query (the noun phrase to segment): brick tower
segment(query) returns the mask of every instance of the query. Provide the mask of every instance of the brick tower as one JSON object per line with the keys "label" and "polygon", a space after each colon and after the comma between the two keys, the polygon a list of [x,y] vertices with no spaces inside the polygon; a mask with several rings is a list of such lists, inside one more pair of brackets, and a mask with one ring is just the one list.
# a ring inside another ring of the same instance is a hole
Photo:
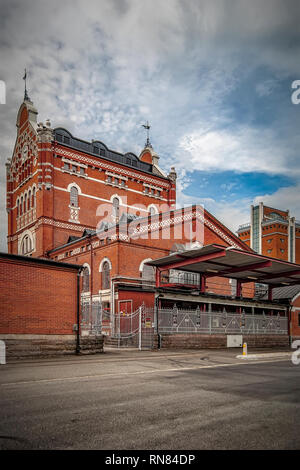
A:
{"label": "brick tower", "polygon": [[123,154],[109,149],[103,142],[94,140],[89,142],[73,137],[70,132],[62,128],[52,128],[49,119],[45,124],[37,122],[37,111],[26,92],[24,100],[20,107],[17,118],[17,136],[12,158],[7,161],[8,252],[40,257],[47,256],[49,251],[65,244],[73,237],[80,238],[86,230],[95,230],[99,223],[99,206],[109,208],[115,223],[124,212],[145,216],[149,213],[158,213],[176,208],[176,173],[173,167],[167,176],[158,165],[159,157],[148,142],[139,157],[130,152]]}

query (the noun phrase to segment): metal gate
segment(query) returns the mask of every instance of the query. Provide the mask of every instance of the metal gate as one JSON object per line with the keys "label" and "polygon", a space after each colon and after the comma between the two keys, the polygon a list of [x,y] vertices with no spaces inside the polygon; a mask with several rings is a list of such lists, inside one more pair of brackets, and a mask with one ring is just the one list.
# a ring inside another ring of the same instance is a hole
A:
{"label": "metal gate", "polygon": [[136,347],[141,350],[144,349],[152,349],[154,345],[154,330],[155,320],[154,322],[155,313],[154,308],[148,308],[143,305],[134,312],[129,314],[125,312],[118,313],[115,317],[115,333],[113,337],[117,340],[119,346],[129,346]]}
{"label": "metal gate", "polygon": [[140,314],[139,343],[139,350],[146,349],[153,349],[154,345],[155,321],[155,312],[154,308],[149,307],[141,306],[139,310],[140,310]]}

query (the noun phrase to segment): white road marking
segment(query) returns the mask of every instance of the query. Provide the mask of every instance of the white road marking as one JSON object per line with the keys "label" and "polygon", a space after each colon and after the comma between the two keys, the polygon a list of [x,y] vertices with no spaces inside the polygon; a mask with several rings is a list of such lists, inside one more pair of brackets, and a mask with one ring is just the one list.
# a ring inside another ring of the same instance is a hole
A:
{"label": "white road marking", "polygon": [[282,359],[263,361],[251,361],[251,363],[240,362],[197,366],[176,368],[160,369],[153,369],[144,371],[128,372],[118,373],[104,374],[100,374],[80,376],[68,377],[49,379],[45,379],[26,381],[13,382],[0,384],[3,387],[15,385],[35,384],[44,383],[60,382],[72,380],[78,380],[94,378],[111,378],[125,376],[143,375],[147,374],[173,372],[178,372],[182,371],[195,370],[216,368],[223,367],[242,366],[244,365],[270,363],[286,361],[286,358]]}

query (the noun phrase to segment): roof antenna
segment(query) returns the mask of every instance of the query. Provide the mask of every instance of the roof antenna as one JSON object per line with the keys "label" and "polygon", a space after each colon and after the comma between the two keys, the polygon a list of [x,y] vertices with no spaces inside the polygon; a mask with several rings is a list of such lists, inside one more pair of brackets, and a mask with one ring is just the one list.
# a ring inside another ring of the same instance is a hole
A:
{"label": "roof antenna", "polygon": [[25,67],[23,79],[25,83],[24,97],[24,101],[27,100],[25,101],[30,101],[30,99],[28,95],[27,88],[27,82],[26,84],[27,76],[27,72]]}
{"label": "roof antenna", "polygon": [[152,146],[150,142],[149,135],[149,133],[151,126],[150,127],[148,120],[147,123],[142,125],[142,127],[144,127],[147,131],[147,139],[145,144],[145,148],[148,147],[152,148]]}

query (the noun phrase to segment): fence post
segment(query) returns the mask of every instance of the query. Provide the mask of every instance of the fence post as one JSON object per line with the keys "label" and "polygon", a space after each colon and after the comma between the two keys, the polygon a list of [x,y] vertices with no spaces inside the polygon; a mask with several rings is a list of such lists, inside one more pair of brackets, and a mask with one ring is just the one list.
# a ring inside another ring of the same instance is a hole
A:
{"label": "fence post", "polygon": [[1,340],[0,341],[0,364],[5,365],[6,363],[6,351],[5,342]]}
{"label": "fence post", "polygon": [[140,305],[139,310],[139,350],[143,349],[142,348],[142,308]]}

